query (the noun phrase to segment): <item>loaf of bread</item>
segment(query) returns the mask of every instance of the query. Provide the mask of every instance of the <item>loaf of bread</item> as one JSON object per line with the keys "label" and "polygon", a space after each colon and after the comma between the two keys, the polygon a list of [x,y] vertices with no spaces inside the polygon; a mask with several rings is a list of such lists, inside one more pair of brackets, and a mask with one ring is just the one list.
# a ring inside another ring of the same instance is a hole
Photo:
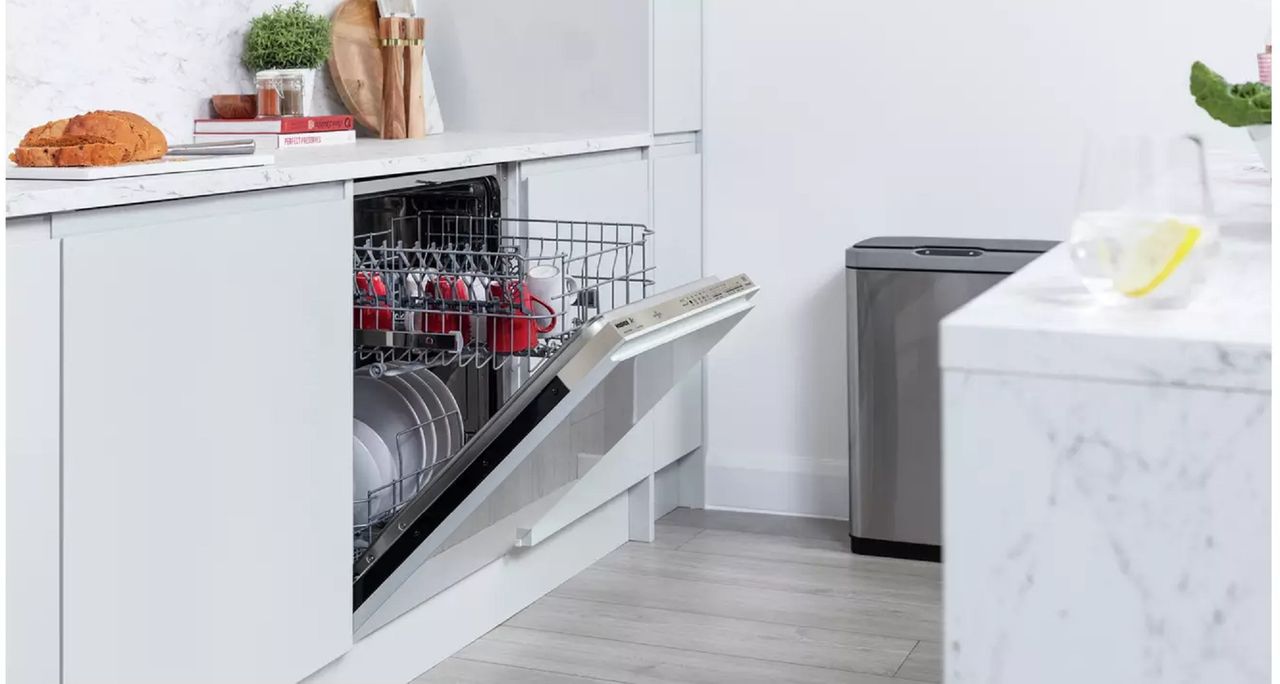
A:
{"label": "loaf of bread", "polygon": [[73,117],[49,122],[31,129],[24,137],[9,159],[21,166],[88,166],[111,165],[125,162],[158,159],[167,152],[167,142],[162,132],[143,117],[130,112],[118,111],[95,111]]}

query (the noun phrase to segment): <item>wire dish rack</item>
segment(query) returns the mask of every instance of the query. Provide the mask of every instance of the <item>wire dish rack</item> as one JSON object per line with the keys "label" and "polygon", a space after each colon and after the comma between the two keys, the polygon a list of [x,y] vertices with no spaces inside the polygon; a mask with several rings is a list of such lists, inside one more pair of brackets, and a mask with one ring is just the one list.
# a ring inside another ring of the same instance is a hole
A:
{"label": "wire dish rack", "polygon": [[[397,470],[403,463],[414,462],[421,465],[406,472],[401,472],[389,482],[368,491],[366,495],[354,500],[353,550],[355,558],[371,544],[374,538],[436,473],[459,454],[468,436],[463,424],[461,409],[452,397],[443,397],[436,391],[437,398],[443,398],[442,411],[398,433],[395,438],[391,456]],[[385,367],[383,377],[433,372],[418,364],[398,364]],[[414,433],[431,434],[430,446],[421,453],[414,452]],[[447,395],[449,391],[442,381],[438,385]]]}
{"label": "wire dish rack", "polygon": [[[428,371],[451,383],[444,412],[400,432],[389,446],[396,464],[422,463],[355,501],[354,552],[357,557],[430,480],[455,457],[490,412],[475,396],[513,360],[553,356],[583,324],[600,314],[649,296],[653,285],[652,231],[640,224],[513,219],[426,211],[381,223],[377,229],[355,236],[352,277],[354,345],[357,371],[378,378]],[[435,454],[413,454],[410,436],[419,431],[435,433]]]}
{"label": "wire dish rack", "polygon": [[516,219],[423,213],[394,220],[391,228],[356,236],[352,280],[356,359],[376,376],[392,363],[500,368],[514,357],[549,357],[580,327],[596,315],[647,297],[653,285],[652,231],[638,224]]}

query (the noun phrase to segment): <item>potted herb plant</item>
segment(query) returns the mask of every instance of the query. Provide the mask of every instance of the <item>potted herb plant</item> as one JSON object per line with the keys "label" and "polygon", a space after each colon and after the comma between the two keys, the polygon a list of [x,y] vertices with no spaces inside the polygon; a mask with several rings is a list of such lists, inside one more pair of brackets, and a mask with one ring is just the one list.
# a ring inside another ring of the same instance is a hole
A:
{"label": "potted herb plant", "polygon": [[1197,104],[1213,118],[1231,127],[1245,127],[1254,142],[1266,168],[1271,169],[1270,129],[1271,125],[1271,86],[1260,82],[1249,82],[1232,84],[1197,60],[1192,66],[1190,77],[1190,90]]}
{"label": "potted herb plant", "polygon": [[287,7],[278,6],[251,20],[246,37],[242,61],[247,68],[254,72],[258,95],[258,116],[305,116],[311,114],[316,70],[328,59],[331,50],[329,18],[311,13],[306,3],[300,0]]}

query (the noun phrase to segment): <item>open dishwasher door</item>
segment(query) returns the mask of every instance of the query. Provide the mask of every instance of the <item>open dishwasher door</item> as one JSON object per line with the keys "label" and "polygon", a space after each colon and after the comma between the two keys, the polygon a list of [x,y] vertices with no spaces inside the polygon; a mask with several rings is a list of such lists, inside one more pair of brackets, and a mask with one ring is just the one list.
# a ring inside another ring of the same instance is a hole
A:
{"label": "open dishwasher door", "polygon": [[758,288],[745,274],[726,279],[709,277],[608,312],[585,325],[554,356],[546,360],[489,421],[391,521],[356,560],[353,590],[354,626],[359,636],[396,617],[378,611],[428,558],[569,415],[580,402],[620,365],[654,354],[671,354],[674,373],[661,380],[662,386],[648,390],[646,404],[636,406],[636,420],[650,408],[749,311]]}

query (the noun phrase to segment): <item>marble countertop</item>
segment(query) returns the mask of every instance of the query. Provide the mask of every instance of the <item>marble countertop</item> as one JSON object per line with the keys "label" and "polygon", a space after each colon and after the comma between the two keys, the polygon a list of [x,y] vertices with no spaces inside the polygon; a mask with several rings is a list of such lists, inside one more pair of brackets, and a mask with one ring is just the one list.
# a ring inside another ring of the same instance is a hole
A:
{"label": "marble countertop", "polygon": [[1222,227],[1221,249],[1198,296],[1184,308],[1161,310],[1104,307],[1095,303],[1076,276],[1065,244],[1057,247],[942,320],[941,363],[946,368],[1060,377],[1078,377],[1139,383],[1270,391],[1270,176],[1250,158],[1215,157],[1210,164],[1216,207]]}
{"label": "marble countertop", "polygon": [[543,133],[448,132],[418,140],[359,139],[355,144],[275,151],[276,164],[270,166],[92,181],[52,181],[12,180],[6,182],[6,217],[15,217],[209,195],[398,174],[403,174],[649,146],[651,134],[633,131],[605,131],[599,132]]}

